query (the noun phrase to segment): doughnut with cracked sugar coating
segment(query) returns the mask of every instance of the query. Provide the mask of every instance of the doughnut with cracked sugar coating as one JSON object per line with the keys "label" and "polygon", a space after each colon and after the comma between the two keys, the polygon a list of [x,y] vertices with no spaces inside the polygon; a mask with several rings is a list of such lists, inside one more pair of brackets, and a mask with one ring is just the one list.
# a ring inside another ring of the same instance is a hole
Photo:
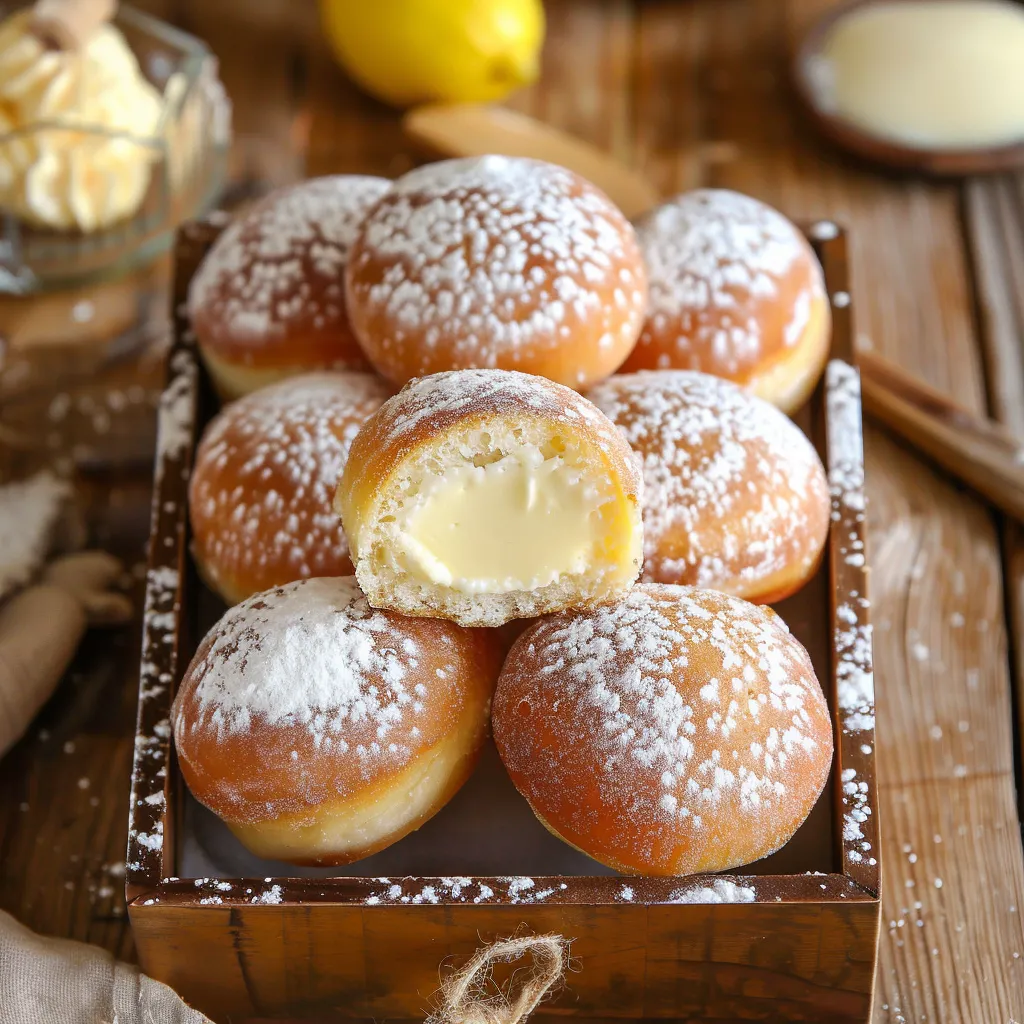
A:
{"label": "doughnut with cracked sugar coating", "polygon": [[443,620],[413,619],[370,608],[352,577],[301,580],[254,596],[227,612],[205,637],[186,671],[172,709],[172,724],[181,771],[194,797],[222,818],[247,847],[260,856],[302,864],[345,864],[382,849],[422,825],[446,803],[471,773],[485,738],[490,700],[501,659],[501,645],[488,632],[467,630]]}
{"label": "doughnut with cracked sugar coating", "polygon": [[494,699],[492,730],[500,754],[516,787],[548,830],[594,859],[625,873],[664,876],[720,871],[751,863],[777,850],[790,839],[815,804],[829,776],[833,750],[833,722],[807,653],[773,610],[713,591],[671,585],[640,584],[620,602],[582,612],[565,613],[537,622],[516,641],[504,664]]}
{"label": "doughnut with cracked sugar coating", "polygon": [[324,369],[367,370],[371,368],[351,328],[345,302],[343,274],[353,240],[364,217],[392,184],[384,178],[354,175],[337,175],[300,182],[271,192],[226,228],[210,249],[191,281],[186,305],[203,358],[219,393],[226,399],[236,398],[289,375]]}
{"label": "doughnut with cracked sugar coating", "polygon": [[334,501],[350,544],[356,575],[371,604],[411,614],[448,617],[468,626],[499,626],[511,620],[613,600],[638,579],[642,558],[642,477],[638,461],[613,423],[590,402],[571,389],[541,377],[512,371],[477,369],[437,374],[414,380],[371,417],[356,438]]}
{"label": "doughnut with cracked sugar coating", "polygon": [[799,590],[817,570],[830,524],[829,484],[819,456],[805,434],[781,410],[721,378],[694,371],[662,370],[616,375],[590,391],[587,396],[619,427],[628,443],[644,462],[644,581],[693,585],[722,591],[759,603],[775,602]]}
{"label": "doughnut with cracked sugar coating", "polygon": [[808,399],[823,370],[831,340],[831,314],[819,262],[803,234],[779,212],[752,197],[724,189],[700,189],[676,196],[638,220],[637,234],[648,272],[649,294],[647,316],[636,346],[622,368],[624,373],[644,369],[692,369],[733,380],[791,414]]}
{"label": "doughnut with cracked sugar coating", "polygon": [[346,273],[348,305],[353,325],[367,355],[381,373],[400,386],[414,377],[459,368],[514,369],[541,375],[580,390],[613,373],[631,351],[642,324],[647,293],[645,272],[632,225],[602,192],[570,170],[536,160],[498,155],[433,163],[402,176],[368,216],[352,249]]}
{"label": "doughnut with cracked sugar coating", "polygon": [[189,487],[192,552],[201,576],[231,605],[259,591],[310,576],[349,576],[353,571],[344,531],[331,503],[357,431],[391,394],[391,388],[375,374],[356,372],[319,372],[288,378],[239,399],[221,410],[207,426],[198,448]]}

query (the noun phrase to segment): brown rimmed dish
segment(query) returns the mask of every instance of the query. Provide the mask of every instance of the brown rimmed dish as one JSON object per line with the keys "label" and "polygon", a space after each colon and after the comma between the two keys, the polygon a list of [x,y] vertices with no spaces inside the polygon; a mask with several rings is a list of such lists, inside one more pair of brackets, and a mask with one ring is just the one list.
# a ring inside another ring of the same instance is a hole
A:
{"label": "brown rimmed dish", "polygon": [[917,147],[874,134],[822,106],[819,91],[814,82],[814,65],[820,54],[825,39],[841,20],[865,6],[898,3],[904,0],[853,0],[830,9],[811,28],[801,40],[792,58],[791,78],[801,105],[820,133],[840,147],[870,161],[896,169],[943,177],[952,177],[1003,171],[1024,165],[1024,139],[999,146],[961,149],[938,149]]}

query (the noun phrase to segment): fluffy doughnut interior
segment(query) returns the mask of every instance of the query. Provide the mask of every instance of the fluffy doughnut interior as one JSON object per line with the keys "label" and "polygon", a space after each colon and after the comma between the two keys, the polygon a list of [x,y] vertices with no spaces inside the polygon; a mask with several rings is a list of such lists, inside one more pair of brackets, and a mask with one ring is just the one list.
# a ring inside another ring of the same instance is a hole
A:
{"label": "fluffy doughnut interior", "polygon": [[361,540],[357,573],[367,594],[382,590],[396,607],[415,613],[433,606],[465,625],[494,625],[554,608],[590,603],[636,579],[639,562],[638,510],[595,447],[544,421],[525,419],[512,423],[495,416],[482,422],[462,424],[413,452],[395,471]]}

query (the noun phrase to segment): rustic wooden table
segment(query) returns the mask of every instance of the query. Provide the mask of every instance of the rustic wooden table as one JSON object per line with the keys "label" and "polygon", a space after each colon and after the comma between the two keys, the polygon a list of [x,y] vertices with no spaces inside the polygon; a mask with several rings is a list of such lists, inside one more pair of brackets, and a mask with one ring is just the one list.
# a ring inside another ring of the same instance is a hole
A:
{"label": "rustic wooden table", "polygon": [[[513,106],[596,143],[644,170],[666,192],[710,184],[746,190],[801,220],[833,218],[850,228],[859,338],[972,409],[989,411],[1024,437],[1024,177],[1003,176],[945,184],[888,176],[846,160],[812,138],[795,112],[786,81],[787,48],[830,0],[549,0],[549,33],[542,84],[515,97]],[[875,1020],[1003,1024],[1024,1021],[1024,874],[1017,786],[1021,752],[1017,706],[1024,677],[1024,535],[875,428],[867,436],[878,705],[877,739],[884,849],[884,905]],[[0,765],[0,906],[40,931],[96,942],[130,960],[133,950],[124,910],[122,881],[137,666],[137,631],[91,635],[63,685],[28,736]],[[234,193],[335,170],[395,175],[413,163],[393,112],[359,95],[332,64],[318,33],[312,0],[151,0],[142,5],[209,40],[235,107]],[[104,359],[98,369],[64,351],[22,353],[11,350],[0,383],[0,429],[8,443],[0,471],[54,458],[76,465],[94,538],[140,566],[148,518],[149,485],[144,455],[152,441],[152,399],[160,377],[157,355]]]}

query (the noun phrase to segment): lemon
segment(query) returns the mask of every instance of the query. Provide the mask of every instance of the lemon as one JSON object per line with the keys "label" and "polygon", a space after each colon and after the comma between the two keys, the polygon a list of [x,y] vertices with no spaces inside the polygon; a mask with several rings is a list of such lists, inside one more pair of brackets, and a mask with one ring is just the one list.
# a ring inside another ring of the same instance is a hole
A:
{"label": "lemon", "polygon": [[541,0],[320,0],[322,21],[328,39],[340,64],[363,89],[391,104],[402,107],[426,101],[487,102],[500,99],[513,90],[537,79],[538,57],[544,34],[544,14]]}

